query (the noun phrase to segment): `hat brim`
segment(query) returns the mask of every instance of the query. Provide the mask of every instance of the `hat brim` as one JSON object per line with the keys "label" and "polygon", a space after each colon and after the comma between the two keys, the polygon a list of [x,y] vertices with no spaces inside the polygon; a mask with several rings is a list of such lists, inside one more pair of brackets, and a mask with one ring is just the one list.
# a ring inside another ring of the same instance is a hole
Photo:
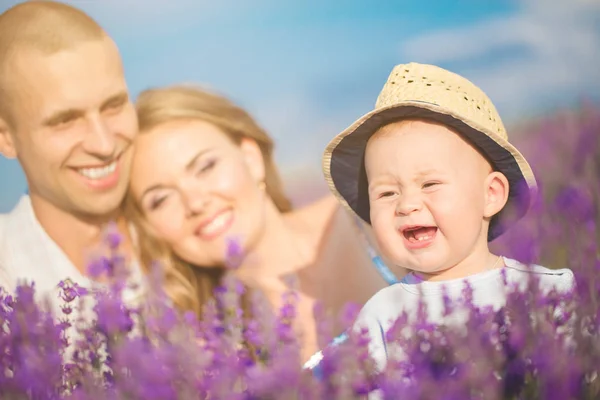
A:
{"label": "hat brim", "polygon": [[436,104],[417,101],[406,101],[387,107],[373,110],[356,121],[348,128],[336,136],[325,149],[323,160],[323,169],[326,181],[331,190],[341,203],[365,221],[370,224],[370,213],[367,178],[364,166],[364,155],[368,139],[381,127],[396,120],[411,118],[427,119],[441,123],[452,128],[461,134],[483,154],[496,170],[504,174],[509,182],[509,192],[507,204],[502,211],[492,218],[488,234],[488,241],[491,241],[503,233],[515,222],[524,216],[537,192],[537,184],[532,170],[525,158],[513,145],[495,132],[489,131],[472,121],[458,116]]}

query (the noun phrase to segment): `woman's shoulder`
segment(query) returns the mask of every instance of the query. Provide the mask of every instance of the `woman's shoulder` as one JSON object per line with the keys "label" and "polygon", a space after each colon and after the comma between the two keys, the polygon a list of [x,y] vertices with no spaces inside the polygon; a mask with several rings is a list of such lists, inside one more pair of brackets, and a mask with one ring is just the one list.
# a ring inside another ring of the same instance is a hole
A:
{"label": "woman's shoulder", "polygon": [[341,204],[337,201],[333,195],[326,195],[304,206],[297,209],[292,213],[294,213],[301,217],[301,216],[308,217],[308,216],[315,217],[325,217],[333,215],[337,210],[341,209]]}
{"label": "woman's shoulder", "polygon": [[341,234],[353,223],[349,214],[335,198],[333,195],[327,195],[287,214],[287,221],[294,227],[307,233],[309,232],[318,233],[334,229],[337,235]]}

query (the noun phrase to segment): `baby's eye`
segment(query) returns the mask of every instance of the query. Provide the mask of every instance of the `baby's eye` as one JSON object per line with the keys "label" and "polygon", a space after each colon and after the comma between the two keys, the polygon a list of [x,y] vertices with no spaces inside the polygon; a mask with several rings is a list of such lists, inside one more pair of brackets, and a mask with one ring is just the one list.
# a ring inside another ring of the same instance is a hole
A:
{"label": "baby's eye", "polygon": [[424,183],[422,187],[425,189],[428,188],[432,187],[439,184],[439,182],[428,182]]}
{"label": "baby's eye", "polygon": [[392,191],[384,191],[386,192],[382,192],[379,196],[381,198],[386,197],[390,197],[394,195],[396,193]]}

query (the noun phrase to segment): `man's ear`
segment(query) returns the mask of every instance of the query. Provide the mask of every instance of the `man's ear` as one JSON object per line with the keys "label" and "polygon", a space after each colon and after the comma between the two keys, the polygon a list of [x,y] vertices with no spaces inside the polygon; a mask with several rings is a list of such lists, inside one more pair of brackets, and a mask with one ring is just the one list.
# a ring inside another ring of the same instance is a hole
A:
{"label": "man's ear", "polygon": [[256,141],[252,139],[246,138],[242,138],[240,145],[241,150],[247,165],[252,176],[253,176],[257,183],[264,182],[266,173],[264,159],[260,148]]}
{"label": "man's ear", "polygon": [[507,203],[509,191],[509,183],[504,174],[494,171],[487,176],[484,182],[484,194],[485,198],[484,215],[487,218],[491,218],[502,210]]}
{"label": "man's ear", "polygon": [[11,129],[6,119],[0,116],[0,154],[9,159],[13,159],[17,157],[17,153],[14,138],[14,134]]}

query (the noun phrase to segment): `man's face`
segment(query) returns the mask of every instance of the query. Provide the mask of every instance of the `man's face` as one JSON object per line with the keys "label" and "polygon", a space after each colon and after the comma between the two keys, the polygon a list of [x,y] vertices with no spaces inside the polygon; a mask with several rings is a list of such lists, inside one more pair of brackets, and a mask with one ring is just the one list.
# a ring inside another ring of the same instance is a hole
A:
{"label": "man's face", "polygon": [[108,37],[102,40],[83,42],[72,48],[48,55],[33,51],[23,51],[15,55],[7,71],[13,77],[8,87],[12,102],[13,130],[5,134],[0,143],[2,152],[8,156],[16,155],[22,166],[28,181],[30,193],[43,201],[72,214],[90,217],[101,216],[114,212],[119,206],[127,189],[132,152],[132,141],[137,133],[137,118],[135,109],[129,98],[120,57],[115,45]]}

